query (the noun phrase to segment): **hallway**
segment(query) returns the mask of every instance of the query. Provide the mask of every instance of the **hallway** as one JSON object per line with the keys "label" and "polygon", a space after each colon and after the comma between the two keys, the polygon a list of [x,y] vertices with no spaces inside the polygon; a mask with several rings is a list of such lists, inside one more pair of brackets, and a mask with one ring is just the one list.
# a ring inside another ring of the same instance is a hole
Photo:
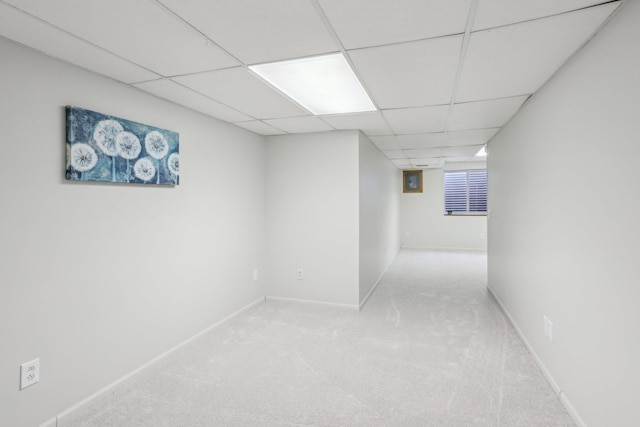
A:
{"label": "hallway", "polygon": [[136,379],[62,425],[69,426],[480,426],[570,426],[574,424],[501,311],[486,291],[486,252],[401,250],[361,312],[331,306],[285,302],[269,300],[216,328],[156,365]]}

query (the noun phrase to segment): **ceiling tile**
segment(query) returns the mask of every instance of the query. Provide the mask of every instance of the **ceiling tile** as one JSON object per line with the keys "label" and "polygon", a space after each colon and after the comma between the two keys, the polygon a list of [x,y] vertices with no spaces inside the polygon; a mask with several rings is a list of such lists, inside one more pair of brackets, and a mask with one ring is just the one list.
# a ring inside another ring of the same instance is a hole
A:
{"label": "ceiling tile", "polygon": [[399,169],[408,169],[413,167],[410,161],[406,159],[393,159],[395,160],[390,160],[392,164],[393,164]]}
{"label": "ceiling tile", "polygon": [[419,168],[427,169],[434,168],[440,168],[444,166],[444,161],[440,158],[415,158],[409,160],[412,166],[412,167]]}
{"label": "ceiling tile", "polygon": [[437,37],[447,35],[464,33],[468,13],[471,0],[396,0],[392,1],[384,0],[319,0],[320,5],[343,44],[348,49],[381,45]]}
{"label": "ceiling tile", "polygon": [[504,27],[472,33],[457,94],[456,102],[490,99],[517,95],[532,94],[551,77],[554,72],[581,46],[615,8],[617,4],[607,4],[570,13]]}
{"label": "ceiling tile", "polygon": [[417,106],[445,104],[450,103],[463,36],[450,36],[441,38],[349,51],[348,54],[364,84],[380,109],[384,109]]}
{"label": "ceiling tile", "polygon": [[335,128],[340,130],[357,129],[369,136],[379,136],[392,135],[392,132],[381,113],[379,112],[373,112],[350,114],[332,115],[322,116],[322,120],[323,120]]}
{"label": "ceiling tile", "polygon": [[406,159],[407,157],[402,150],[383,150],[383,154],[388,158],[393,160],[396,159]]}
{"label": "ceiling tile", "polygon": [[447,157],[473,156],[484,146],[482,145],[476,145],[474,146],[452,147],[446,147],[442,149],[442,156]]}
{"label": "ceiling tile", "polygon": [[603,0],[537,0],[533,1],[529,0],[482,0],[479,4],[476,13],[473,25],[473,31],[506,25],[550,16],[603,3]]}
{"label": "ceiling tile", "polygon": [[306,133],[328,131],[335,130],[318,118],[313,116],[303,116],[301,117],[286,118],[265,120],[264,122],[270,125],[289,133]]}
{"label": "ceiling tile", "polygon": [[444,158],[444,160],[447,164],[464,162],[464,163],[468,162],[472,162],[476,163],[472,166],[469,166],[470,169],[471,167],[478,168],[486,168],[486,161],[478,161],[478,158],[473,156],[461,156],[457,157],[448,157]]}
{"label": "ceiling tile", "polygon": [[303,116],[308,113],[277,92],[244,67],[236,67],[234,68],[172,78],[177,82],[214,99],[232,108],[257,119],[266,119]]}
{"label": "ceiling tile", "polygon": [[434,133],[407,135],[401,135],[397,136],[397,140],[400,147],[404,149],[429,148],[436,147],[484,144],[490,140],[497,132],[498,128],[492,129],[485,129],[465,131]]}
{"label": "ceiling tile", "polygon": [[310,1],[290,0],[272,0],[266,1],[244,0],[189,0],[159,0],[164,4],[246,64],[252,64],[339,51],[340,49]]}
{"label": "ceiling tile", "polygon": [[129,83],[159,78],[159,75],[143,68],[65,32],[6,4],[0,3],[0,35],[45,53],[50,56],[64,60],[79,66],[115,79],[122,82]]}
{"label": "ceiling tile", "polygon": [[134,86],[159,97],[165,99],[228,122],[250,121],[252,118],[246,115],[236,111],[218,102],[170,80],[164,79],[135,84]]}
{"label": "ceiling tile", "polygon": [[254,120],[256,121],[240,122],[234,123],[234,125],[244,128],[255,133],[267,136],[272,135],[281,135],[287,133],[283,131],[275,128],[261,121]]}
{"label": "ceiling tile", "polygon": [[404,150],[406,157],[411,159],[422,158],[438,158],[442,156],[442,149],[438,148],[430,148],[426,149],[418,149]]}
{"label": "ceiling tile", "polygon": [[453,131],[460,130],[488,129],[501,127],[513,116],[527,99],[529,96],[518,96],[516,97],[506,98],[484,101],[455,104],[449,122],[449,130]]}
{"label": "ceiling tile", "polygon": [[443,132],[445,129],[449,105],[442,105],[438,106],[387,110],[381,111],[396,135],[436,132]]}
{"label": "ceiling tile", "polygon": [[165,76],[181,74],[228,67],[239,64],[236,60],[155,1],[104,0],[61,0],[53,1],[5,0],[9,3],[56,26],[142,66]]}
{"label": "ceiling tile", "polygon": [[381,150],[400,150],[401,148],[395,136],[373,136],[369,139]]}

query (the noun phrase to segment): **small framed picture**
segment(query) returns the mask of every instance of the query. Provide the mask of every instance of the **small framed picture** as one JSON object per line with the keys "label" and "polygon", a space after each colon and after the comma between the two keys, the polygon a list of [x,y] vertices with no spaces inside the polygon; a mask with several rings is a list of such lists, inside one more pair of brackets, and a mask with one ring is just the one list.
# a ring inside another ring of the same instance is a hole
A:
{"label": "small framed picture", "polygon": [[423,193],[423,185],[422,170],[404,170],[403,173],[403,193]]}

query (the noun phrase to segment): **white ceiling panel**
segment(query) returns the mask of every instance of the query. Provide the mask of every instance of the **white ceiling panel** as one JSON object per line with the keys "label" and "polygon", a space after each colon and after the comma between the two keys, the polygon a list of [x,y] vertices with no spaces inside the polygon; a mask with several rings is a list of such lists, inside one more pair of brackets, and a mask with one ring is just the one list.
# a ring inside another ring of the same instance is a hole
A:
{"label": "white ceiling panel", "polygon": [[301,117],[286,118],[265,120],[263,121],[270,125],[289,133],[304,133],[328,131],[335,130],[318,118],[313,116],[303,116]]}
{"label": "white ceiling panel", "polygon": [[391,160],[391,163],[395,165],[398,169],[408,169],[413,167],[410,161],[406,159],[393,159],[395,160]]}
{"label": "white ceiling panel", "polygon": [[533,1],[529,0],[483,0],[479,2],[473,25],[473,31],[501,26],[546,17],[603,3],[607,0],[537,0]]}
{"label": "white ceiling panel", "polygon": [[445,157],[443,160],[447,163],[473,162],[475,164],[467,166],[467,168],[486,168],[486,161],[482,163],[478,162],[478,158],[473,156],[458,156],[454,157]]}
{"label": "white ceiling panel", "polygon": [[414,134],[408,135],[399,135],[396,137],[399,145],[402,149],[414,149],[437,148],[441,147],[444,143],[445,139],[445,132],[439,132],[437,133]]}
{"label": "white ceiling panel", "polygon": [[334,40],[310,1],[290,0],[272,0],[266,1],[244,0],[189,0],[159,0],[176,13],[187,20],[206,35],[215,40],[223,48],[247,64],[252,64],[339,51],[340,47]]}
{"label": "white ceiling panel", "polygon": [[233,58],[184,22],[153,0],[108,0],[59,0],[53,1],[7,0],[5,1],[52,24],[142,66],[165,76],[229,67],[239,63]]}
{"label": "white ceiling panel", "polygon": [[11,6],[0,3],[0,35],[55,57],[126,83],[130,83],[158,78],[158,75],[76,37],[54,27]]}
{"label": "white ceiling panel", "polygon": [[357,71],[379,108],[384,109],[414,106],[448,104],[451,99],[463,36],[447,37],[351,51],[347,52]]}
{"label": "white ceiling panel", "polygon": [[578,11],[514,25],[472,33],[457,94],[456,102],[461,102],[496,98],[534,93],[589,37],[615,8],[618,4],[608,4]]}
{"label": "white ceiling panel", "polygon": [[212,98],[232,108],[257,119],[266,119],[303,116],[308,113],[274,90],[244,67],[234,68],[172,78],[177,82]]}
{"label": "white ceiling panel", "polygon": [[449,157],[475,156],[478,152],[484,145],[477,145],[475,146],[453,147],[446,147],[442,149],[442,156]]}
{"label": "white ceiling panel", "polygon": [[448,127],[450,131],[498,128],[504,125],[518,110],[529,96],[518,96],[516,97],[506,98],[484,101],[455,104],[450,118]]}
{"label": "white ceiling panel", "polygon": [[362,130],[367,136],[383,136],[392,135],[392,132],[380,112],[378,111],[373,112],[350,114],[332,115],[322,116],[323,120],[335,128],[340,130],[357,129]]}
{"label": "white ceiling panel", "polygon": [[440,168],[444,166],[444,161],[440,158],[414,158],[409,160],[413,168],[419,168],[428,169],[435,168]]}
{"label": "white ceiling panel", "polygon": [[159,97],[176,103],[212,116],[228,122],[250,121],[253,118],[232,109],[220,103],[168,79],[154,80],[133,85],[143,90]]}
{"label": "white ceiling panel", "polygon": [[439,106],[432,106],[426,107],[386,110],[382,112],[387,121],[396,135],[436,132],[443,132],[445,129],[449,107],[448,105],[443,105]]}
{"label": "white ceiling panel", "polygon": [[442,149],[438,148],[430,148],[428,149],[418,149],[404,150],[405,155],[409,158],[438,158],[442,156]]}
{"label": "white ceiling panel", "polygon": [[403,149],[411,149],[452,146],[485,144],[496,134],[499,129],[496,128],[492,129],[485,129],[465,131],[434,133],[410,135],[400,135],[396,137],[399,145]]}
{"label": "white ceiling panel", "polygon": [[373,136],[369,139],[381,150],[402,150],[395,136]]}
{"label": "white ceiling panel", "polygon": [[470,0],[358,0],[319,0],[320,5],[344,45],[348,49],[381,45],[464,33],[468,13],[471,2]]}
{"label": "white ceiling panel", "polygon": [[401,150],[383,150],[383,154],[388,158],[393,160],[396,159],[406,159],[407,157],[403,151]]}
{"label": "white ceiling panel", "polygon": [[281,135],[287,133],[283,131],[275,128],[261,121],[254,121],[242,122],[234,123],[235,125],[246,129],[255,133],[267,136],[272,135]]}

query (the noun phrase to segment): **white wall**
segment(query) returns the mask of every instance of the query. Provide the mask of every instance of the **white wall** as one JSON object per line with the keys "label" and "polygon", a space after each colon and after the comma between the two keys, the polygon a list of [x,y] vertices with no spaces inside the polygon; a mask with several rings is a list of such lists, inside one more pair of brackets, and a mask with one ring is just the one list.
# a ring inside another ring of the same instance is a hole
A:
{"label": "white wall", "polygon": [[[561,391],[563,397],[588,426],[636,426],[640,417],[640,334],[640,245],[640,199],[638,189],[640,181],[640,48],[640,1],[628,3],[596,37],[561,70],[489,144],[489,198],[491,213],[489,224],[489,287],[501,301]],[[544,337],[543,314],[553,321],[553,342]]]}
{"label": "white wall", "polygon": [[[358,131],[343,131],[269,137],[267,144],[267,206],[269,253],[268,260],[269,274],[268,296],[306,300],[357,306],[359,301],[358,282],[359,255],[358,250],[359,217],[358,176]],[[304,280],[296,280],[296,269],[304,269]]]}
{"label": "white wall", "polygon": [[[401,212],[400,221],[402,247],[413,248],[462,249],[487,250],[487,216],[453,216],[444,215],[444,174],[443,169],[424,169],[423,174],[423,193],[402,193],[400,199]],[[462,164],[454,164],[448,167],[455,169],[482,169],[486,167],[485,162],[470,162]]]}
{"label": "white wall", "polygon": [[399,189],[402,185],[401,178],[402,174],[372,143],[365,135],[359,133],[359,247],[360,251],[359,288],[359,300],[361,304],[373,288],[379,278],[396,255],[400,247],[399,228]]}
{"label": "white wall", "polygon": [[[265,178],[266,174],[264,138],[147,95],[129,87],[41,55],[0,38],[0,120],[2,155],[0,202],[0,425],[13,427],[38,425],[266,293],[265,281],[252,282],[253,268],[266,272]],[[180,132],[181,182],[177,188],[71,182],[65,181],[65,104],[77,106]],[[19,392],[19,364],[40,357],[41,383]]]}

